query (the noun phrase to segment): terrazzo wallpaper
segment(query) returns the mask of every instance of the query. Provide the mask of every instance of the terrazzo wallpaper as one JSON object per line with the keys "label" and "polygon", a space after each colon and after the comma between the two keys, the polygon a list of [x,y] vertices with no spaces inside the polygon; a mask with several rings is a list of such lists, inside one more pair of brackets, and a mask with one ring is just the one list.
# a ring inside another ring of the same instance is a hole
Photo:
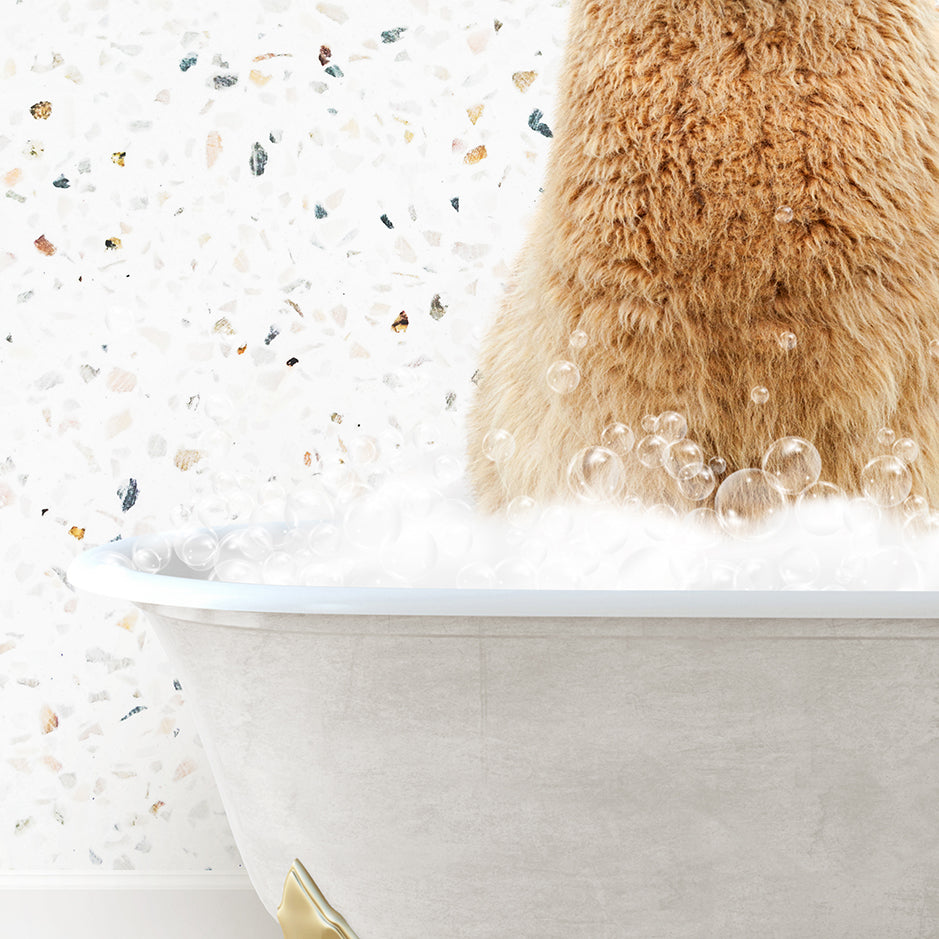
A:
{"label": "terrazzo wallpaper", "polygon": [[379,3],[264,0],[249,4],[172,0],[10,0],[0,40],[0,709],[0,869],[235,870],[241,864],[180,685],[143,617],[130,606],[75,593],[64,572],[83,547],[177,526],[192,518],[217,523],[220,492],[253,487],[261,503],[314,474],[338,472],[366,451],[408,483],[405,450],[458,452],[478,342],[528,225],[550,144],[554,97],[567,19],[567,0]]}

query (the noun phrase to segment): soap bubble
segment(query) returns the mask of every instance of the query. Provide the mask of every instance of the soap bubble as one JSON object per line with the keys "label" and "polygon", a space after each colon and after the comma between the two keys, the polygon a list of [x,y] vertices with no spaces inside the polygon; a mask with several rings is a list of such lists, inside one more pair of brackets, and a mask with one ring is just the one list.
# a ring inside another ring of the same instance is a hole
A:
{"label": "soap bubble", "polygon": [[641,427],[648,434],[655,434],[658,419],[655,415],[647,414],[641,418]]}
{"label": "soap bubble", "polygon": [[285,520],[292,526],[332,520],[335,516],[336,510],[332,500],[324,486],[312,482],[302,484],[296,487],[285,500]]}
{"label": "soap bubble", "polygon": [[412,433],[412,438],[419,452],[432,452],[437,450],[440,446],[442,442],[442,436],[439,427],[434,423],[430,421],[420,421],[414,427]]}
{"label": "soap bubble", "polygon": [[365,465],[373,463],[377,461],[380,455],[380,450],[378,442],[375,438],[369,435],[360,435],[353,438],[348,445],[349,456],[356,465]]}
{"label": "soap bubble", "polygon": [[928,343],[928,350],[931,357],[935,358],[939,358],[939,340],[934,339]]}
{"label": "soap bubble", "polygon": [[263,578],[259,564],[242,558],[233,558],[216,563],[210,579],[231,583],[263,583]]}
{"label": "soap bubble", "polygon": [[605,427],[601,435],[601,445],[617,454],[623,459],[632,451],[635,443],[635,435],[628,425],[618,422],[614,422]]}
{"label": "soap bubble", "polygon": [[551,390],[559,394],[568,394],[576,388],[580,381],[580,372],[578,367],[572,362],[565,360],[560,360],[553,363],[548,369],[546,375],[547,384]]}
{"label": "soap bubble", "polygon": [[779,571],[783,581],[788,587],[805,587],[810,586],[816,582],[819,576],[821,565],[818,557],[814,551],[803,546],[789,548],[779,560]]}
{"label": "soap bubble", "polygon": [[537,523],[540,512],[540,505],[529,496],[521,495],[510,501],[506,509],[506,516],[510,526],[523,530],[527,530],[531,528]]}
{"label": "soap bubble", "polygon": [[908,437],[896,439],[892,448],[893,455],[902,461],[908,464],[916,460],[920,453],[920,447],[916,441]]}
{"label": "soap bubble", "polygon": [[231,520],[231,515],[228,500],[216,495],[210,495],[202,498],[195,504],[195,515],[204,527],[218,527],[224,525]]}
{"label": "soap bubble", "polygon": [[772,483],[764,471],[753,468],[735,471],[722,482],[716,493],[714,507],[725,530],[731,535],[747,538],[767,534],[778,529],[782,522],[785,497]]}
{"label": "soap bubble", "polygon": [[286,517],[287,509],[285,500],[276,498],[259,502],[255,507],[251,513],[250,519],[253,524],[258,525],[263,525],[269,523],[283,521]]}
{"label": "soap bubble", "polygon": [[726,472],[727,466],[726,461],[720,457],[712,457],[708,462],[709,467],[711,468],[716,477],[722,475]]}
{"label": "soap bubble", "polygon": [[589,340],[588,334],[583,329],[576,329],[570,333],[569,344],[573,349],[583,349],[587,344]]}
{"label": "soap bubble", "polygon": [[495,566],[494,573],[496,586],[501,589],[538,588],[538,572],[532,563],[521,558],[512,557],[501,561]]}
{"label": "soap bubble", "polygon": [[651,434],[641,438],[636,447],[636,457],[642,465],[648,468],[654,468],[662,466],[668,444],[666,439],[656,434]]}
{"label": "soap bubble", "polygon": [[564,505],[550,505],[543,511],[540,519],[539,530],[550,542],[559,543],[564,543],[572,531],[574,524],[574,519],[571,509]]}
{"label": "soap bubble", "polygon": [[768,401],[770,396],[768,388],[764,386],[754,386],[751,390],[750,397],[753,402],[760,405],[764,404]]}
{"label": "soap bubble", "polygon": [[777,576],[773,566],[768,559],[760,557],[746,558],[739,564],[734,572],[733,583],[735,589],[746,590],[771,590],[777,586]]}
{"label": "soap bubble", "polygon": [[704,455],[702,448],[695,442],[688,438],[681,438],[669,443],[663,454],[662,465],[669,475],[677,479],[681,471],[687,467],[695,467],[703,465]]}
{"label": "soap bubble", "polygon": [[516,449],[515,437],[509,431],[502,429],[495,429],[486,434],[482,443],[482,449],[486,458],[498,464],[504,462],[512,457]]}
{"label": "soap bubble", "polygon": [[891,429],[887,427],[882,427],[878,432],[876,437],[878,444],[888,448],[891,447],[896,439],[896,433]]}
{"label": "soap bubble", "polygon": [[209,570],[215,563],[218,557],[219,545],[219,538],[215,531],[209,527],[186,532],[176,546],[176,552],[179,558],[192,570],[201,571]]}
{"label": "soap bubble", "polygon": [[655,428],[655,433],[669,442],[677,441],[686,437],[688,426],[684,415],[674,411],[666,411],[657,416]]}
{"label": "soap bubble", "polygon": [[625,473],[622,460],[613,451],[603,447],[586,447],[579,451],[569,463],[567,475],[569,488],[578,499],[587,502],[597,502],[615,499],[619,496],[625,481]]}
{"label": "soap bubble", "polygon": [[273,537],[270,531],[263,527],[257,525],[234,529],[221,537],[219,544],[219,556],[220,562],[232,559],[245,559],[258,562],[262,561],[273,548]]}
{"label": "soap bubble", "polygon": [[307,537],[308,546],[314,555],[323,558],[333,558],[339,550],[342,542],[342,532],[336,524],[327,521],[315,524],[311,527]]}
{"label": "soap bubble", "polygon": [[910,494],[912,487],[912,476],[906,464],[897,457],[884,455],[875,458],[868,462],[862,471],[860,479],[862,491],[869,500],[880,507],[889,507],[901,504]]}
{"label": "soap bubble", "polygon": [[343,572],[337,565],[319,562],[314,562],[303,567],[299,573],[297,580],[302,586],[323,587],[338,587],[344,584]]}
{"label": "soap bubble", "polygon": [[488,565],[481,562],[471,562],[460,569],[457,573],[456,581],[458,587],[466,589],[479,589],[494,588],[496,584],[496,576],[494,570]]}
{"label": "soap bubble", "polygon": [[799,495],[796,501],[796,519],[807,532],[817,535],[829,535],[839,530],[844,523],[844,491],[835,484],[824,481],[818,481],[805,488]]}
{"label": "soap bubble", "polygon": [[169,563],[172,557],[173,549],[171,542],[167,537],[159,534],[143,536],[136,540],[131,556],[133,563],[137,570],[147,573],[156,573],[164,569]]}
{"label": "soap bubble", "polygon": [[767,450],[762,459],[762,468],[776,487],[785,494],[795,495],[817,482],[821,472],[821,458],[815,446],[807,440],[796,437],[784,437],[775,441]]}
{"label": "soap bubble", "polygon": [[783,205],[778,207],[774,214],[775,221],[779,223],[788,223],[792,221],[794,216],[794,211],[789,205]]}
{"label": "soap bubble", "polygon": [[381,551],[380,560],[385,571],[404,578],[411,585],[417,584],[432,574],[438,559],[438,547],[434,536],[427,530],[409,528],[394,542],[386,544]]}
{"label": "soap bubble", "polygon": [[918,495],[911,495],[902,504],[903,511],[906,518],[910,519],[927,516],[930,511],[930,506],[928,500],[922,496]]}
{"label": "soap bubble", "polygon": [[288,585],[296,581],[296,562],[293,554],[282,550],[274,550],[264,560],[261,566],[263,583],[275,585]]}
{"label": "soap bubble", "polygon": [[371,493],[356,500],[348,506],[344,517],[343,532],[350,543],[359,548],[375,548],[386,543],[396,541],[401,532],[402,520],[400,506],[387,496]]}
{"label": "soap bubble", "polygon": [[717,484],[716,476],[710,466],[698,463],[684,466],[679,472],[677,478],[679,490],[685,497],[694,501],[701,501],[709,497]]}
{"label": "soap bubble", "polygon": [[110,550],[101,557],[101,563],[108,567],[130,569],[134,569],[134,563],[131,557],[118,550]]}
{"label": "soap bubble", "polygon": [[643,529],[650,538],[656,541],[667,540],[674,532],[673,524],[678,520],[678,513],[670,506],[663,503],[656,503],[645,510],[643,514]]}
{"label": "soap bubble", "polygon": [[858,497],[849,500],[844,513],[844,521],[847,529],[858,536],[867,536],[875,532],[881,522],[882,512],[878,505],[866,498]]}
{"label": "soap bubble", "polygon": [[459,480],[463,476],[464,470],[464,466],[463,461],[452,455],[448,454],[442,454],[436,458],[434,465],[434,474],[436,481],[443,486],[447,486]]}
{"label": "soap bubble", "polygon": [[779,333],[778,342],[781,348],[787,351],[793,350],[797,345],[797,337],[795,333],[787,331]]}

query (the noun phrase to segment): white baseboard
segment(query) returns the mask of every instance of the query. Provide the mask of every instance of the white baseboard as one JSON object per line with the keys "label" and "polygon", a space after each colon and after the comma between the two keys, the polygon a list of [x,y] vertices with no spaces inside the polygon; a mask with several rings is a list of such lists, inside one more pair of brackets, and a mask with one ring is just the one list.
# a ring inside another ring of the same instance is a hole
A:
{"label": "white baseboard", "polygon": [[0,871],[0,935],[5,939],[122,939],[238,939],[283,939],[281,929],[262,906],[245,874],[212,872],[165,872],[110,871],[92,872],[50,871]]}

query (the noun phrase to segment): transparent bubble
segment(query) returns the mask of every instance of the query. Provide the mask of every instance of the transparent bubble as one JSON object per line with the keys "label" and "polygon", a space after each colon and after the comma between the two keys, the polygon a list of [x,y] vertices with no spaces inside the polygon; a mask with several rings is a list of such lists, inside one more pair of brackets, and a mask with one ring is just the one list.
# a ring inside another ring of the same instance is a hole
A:
{"label": "transparent bubble", "polygon": [[930,512],[930,506],[928,500],[922,496],[918,495],[911,495],[902,504],[903,511],[906,518],[914,518],[927,516]]}
{"label": "transparent bubble", "polygon": [[494,588],[496,584],[496,576],[493,568],[482,562],[471,562],[460,569],[457,573],[456,581],[459,588],[468,589],[481,589]]}
{"label": "transparent bubble", "polygon": [[245,559],[233,558],[218,562],[213,571],[213,575],[211,579],[231,583],[262,583],[263,579],[260,564]]}
{"label": "transparent bubble", "polygon": [[138,570],[147,573],[156,573],[164,569],[170,562],[173,552],[172,544],[168,538],[162,535],[150,535],[140,538],[135,544],[131,556],[134,567]]}
{"label": "transparent bubble", "polygon": [[861,473],[861,488],[867,498],[873,503],[881,507],[887,507],[899,505],[909,496],[912,488],[912,476],[906,464],[895,456],[877,456],[867,463]]}
{"label": "transparent bubble", "polygon": [[384,570],[403,578],[410,584],[416,584],[426,580],[433,572],[438,560],[438,549],[436,540],[430,530],[420,529],[406,529],[400,538],[384,547],[381,552],[380,559]]}
{"label": "transparent bubble", "polygon": [[568,394],[576,388],[580,381],[580,369],[573,363],[566,360],[560,360],[553,363],[547,370],[546,377],[548,387],[557,394]]}
{"label": "transparent bubble", "polygon": [[289,585],[296,582],[296,563],[293,555],[285,551],[275,549],[264,560],[261,566],[262,579],[264,583],[278,585]]}
{"label": "transparent bubble", "polygon": [[620,495],[625,479],[625,473],[623,463],[619,456],[611,450],[603,447],[586,447],[578,452],[570,462],[567,474],[569,488],[579,500],[590,503],[615,499]]}
{"label": "transparent bubble", "polygon": [[582,349],[589,343],[589,336],[583,329],[576,329],[570,333],[569,344],[573,349]]}
{"label": "transparent bubble", "polygon": [[779,559],[779,572],[784,583],[790,587],[807,587],[815,584],[819,576],[821,568],[820,560],[814,551],[803,546],[789,548]]}
{"label": "transparent bubble", "polygon": [[770,396],[768,388],[764,386],[754,386],[751,390],[750,397],[753,402],[760,405],[764,404],[768,401]]}
{"label": "transparent bubble", "polygon": [[753,467],[736,471],[723,480],[716,493],[714,507],[725,531],[734,536],[748,538],[768,534],[778,529],[783,520],[783,510],[786,504],[784,496],[772,483],[766,473]]}
{"label": "transparent bubble", "polygon": [[772,563],[766,558],[760,557],[746,558],[737,566],[733,576],[733,585],[735,589],[746,590],[770,590],[776,588],[778,579]]}
{"label": "transparent bubble", "polygon": [[356,465],[366,465],[371,464],[377,461],[380,455],[380,450],[378,442],[375,438],[369,435],[360,435],[353,438],[348,445],[349,456]]}
{"label": "transparent bubble", "polygon": [[321,587],[339,587],[344,585],[344,573],[338,565],[319,562],[314,562],[303,567],[300,571],[297,578],[299,584],[306,586]]}
{"label": "transparent bubble", "polygon": [[657,503],[647,508],[643,513],[643,530],[652,540],[659,541],[669,540],[674,534],[674,525],[678,519],[678,515],[674,508],[663,503]]}
{"label": "transparent bubble", "polygon": [[851,498],[845,508],[844,517],[846,528],[853,533],[862,536],[867,536],[875,532],[880,525],[883,513],[880,507],[865,497]]}
{"label": "transparent bubble", "polygon": [[285,500],[287,496],[287,491],[284,485],[278,479],[269,479],[258,487],[257,496],[258,503],[262,503],[277,500]]}
{"label": "transparent bubble", "polygon": [[513,589],[538,588],[538,572],[533,564],[523,558],[513,557],[501,561],[494,567],[495,583],[498,588],[505,589]]}
{"label": "transparent bubble", "polygon": [[655,415],[647,414],[641,418],[641,428],[648,434],[655,434],[658,419]]}
{"label": "transparent bubble", "polygon": [[564,505],[550,505],[542,512],[539,524],[539,530],[549,543],[563,543],[569,537],[574,525],[574,518],[571,509]]}
{"label": "transparent bubble", "polygon": [[702,466],[704,461],[704,454],[702,448],[695,442],[688,438],[681,438],[670,443],[664,451],[662,464],[667,473],[674,478],[678,478],[680,473],[684,468]]}
{"label": "transparent bubble", "polygon": [[111,550],[102,556],[101,563],[108,567],[112,567],[128,569],[133,569],[134,565],[133,560],[127,555],[121,551],[117,550]]}
{"label": "transparent bubble", "polygon": [[667,411],[658,415],[655,428],[655,433],[670,442],[676,441],[686,437],[688,429],[687,421],[684,415],[678,412],[672,411]]}
{"label": "transparent bubble", "polygon": [[516,448],[515,438],[509,431],[502,429],[495,429],[486,434],[482,443],[483,454],[487,459],[500,464],[511,458],[515,452]]}
{"label": "transparent bubble", "polygon": [[708,547],[718,542],[723,534],[719,518],[714,510],[708,507],[699,507],[687,513],[685,517],[691,526],[689,533],[691,543],[698,547]]}
{"label": "transparent bubble", "polygon": [[893,545],[876,550],[870,557],[867,568],[867,586],[874,589],[891,590],[914,590],[922,588],[922,569],[914,554],[908,548],[897,545]]}
{"label": "transparent bubble", "polygon": [[916,441],[908,437],[896,439],[892,448],[893,455],[902,461],[908,464],[916,460],[920,453],[920,447]]}
{"label": "transparent bubble", "polygon": [[708,462],[708,464],[716,476],[722,475],[726,472],[727,466],[726,461],[720,457],[712,457]]}
{"label": "transparent bubble", "polygon": [[234,529],[221,537],[219,544],[219,564],[228,560],[236,559],[260,562],[273,550],[273,535],[267,528],[258,525]]}
{"label": "transparent bubble", "polygon": [[891,448],[896,439],[896,433],[891,429],[887,427],[882,427],[878,432],[876,438],[878,444],[887,448]]}
{"label": "transparent bubble", "polygon": [[249,518],[256,506],[253,495],[247,490],[239,490],[228,497],[227,502],[230,520]]}
{"label": "transparent bubble", "polygon": [[242,487],[238,477],[231,473],[223,471],[220,471],[212,474],[211,480],[214,493],[219,496],[226,499],[230,496],[240,491]]}
{"label": "transparent bubble", "polygon": [[339,550],[342,543],[342,531],[336,524],[327,521],[315,524],[311,527],[307,537],[308,546],[315,556],[322,558],[333,558]]}
{"label": "transparent bubble", "polygon": [[456,457],[449,454],[442,454],[436,458],[434,465],[434,475],[436,480],[443,486],[447,486],[455,482],[463,476],[464,472],[464,465],[462,461]]}
{"label": "transparent bubble", "polygon": [[217,561],[219,549],[219,537],[210,527],[187,532],[177,544],[175,549],[179,558],[192,570],[203,571],[210,569]]}
{"label": "transparent bubble", "polygon": [[523,530],[529,530],[537,523],[540,512],[540,507],[536,500],[528,496],[522,495],[511,500],[506,509],[506,516],[510,526]]}
{"label": "transparent bubble", "polygon": [[664,438],[655,434],[651,434],[641,438],[636,447],[636,457],[642,465],[648,468],[662,467],[668,443]]}
{"label": "transparent bubble", "polygon": [[623,459],[631,452],[635,444],[635,435],[628,425],[618,422],[614,422],[605,427],[601,435],[601,446],[611,450]]}
{"label": "transparent bubble", "polygon": [[432,452],[437,450],[441,446],[442,440],[440,428],[434,423],[430,421],[420,421],[414,427],[412,433],[412,438],[419,452]]}
{"label": "transparent bubble", "polygon": [[275,498],[259,502],[252,511],[250,517],[251,522],[256,525],[262,525],[275,522],[280,522],[285,520],[287,511],[286,500],[282,498]]}
{"label": "transparent bubble", "polygon": [[934,358],[939,359],[939,340],[935,339],[929,342],[928,349],[930,356]]}
{"label": "transparent bubble", "polygon": [[844,524],[844,505],[845,493],[841,488],[831,482],[819,481],[807,487],[800,493],[796,501],[796,519],[804,530],[814,535],[829,535],[841,529]]}
{"label": "transparent bubble", "polygon": [[821,472],[821,458],[815,446],[805,439],[796,437],[784,437],[775,441],[764,454],[761,465],[773,484],[782,492],[791,495],[795,495],[817,482]]}
{"label": "transparent bubble", "polygon": [[795,333],[787,331],[783,331],[777,337],[780,347],[786,351],[790,351],[796,348],[797,344],[797,337]]}
{"label": "transparent bubble", "polygon": [[220,527],[232,520],[228,500],[220,496],[210,495],[202,498],[195,505],[195,516],[204,527]]}
{"label": "transparent bubble", "polygon": [[794,216],[794,211],[789,205],[783,205],[778,207],[774,214],[775,221],[782,223],[788,223],[792,221]]}
{"label": "transparent bubble", "polygon": [[353,501],[346,510],[342,528],[346,538],[354,546],[362,548],[375,548],[396,540],[401,533],[402,521],[400,506],[385,495],[377,494],[369,494]]}
{"label": "transparent bubble", "polygon": [[288,524],[294,526],[333,520],[336,514],[336,509],[332,499],[325,487],[316,483],[310,482],[299,485],[290,493],[285,502],[285,518]]}
{"label": "transparent bubble", "polygon": [[179,503],[173,506],[170,512],[170,520],[174,529],[184,528],[192,522],[194,507],[192,504]]}
{"label": "transparent bubble", "polygon": [[717,481],[714,473],[710,466],[699,463],[684,466],[677,475],[678,487],[680,491],[685,497],[694,501],[701,501],[709,497],[717,485]]}

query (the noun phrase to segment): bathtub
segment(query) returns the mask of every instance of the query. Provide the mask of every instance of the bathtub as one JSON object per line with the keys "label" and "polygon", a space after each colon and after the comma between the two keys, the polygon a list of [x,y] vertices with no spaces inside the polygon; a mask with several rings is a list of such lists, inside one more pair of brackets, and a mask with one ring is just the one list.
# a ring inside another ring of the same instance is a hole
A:
{"label": "bathtub", "polygon": [[129,556],[132,540],[86,551],[67,572],[74,587],[132,602],[146,613],[184,685],[244,863],[262,902],[275,915],[293,859],[298,857],[349,929],[303,934],[374,939],[813,939],[912,939],[939,936],[939,594],[932,592],[533,591],[306,588],[223,584],[181,575],[183,568],[147,575],[106,562],[114,550]]}

